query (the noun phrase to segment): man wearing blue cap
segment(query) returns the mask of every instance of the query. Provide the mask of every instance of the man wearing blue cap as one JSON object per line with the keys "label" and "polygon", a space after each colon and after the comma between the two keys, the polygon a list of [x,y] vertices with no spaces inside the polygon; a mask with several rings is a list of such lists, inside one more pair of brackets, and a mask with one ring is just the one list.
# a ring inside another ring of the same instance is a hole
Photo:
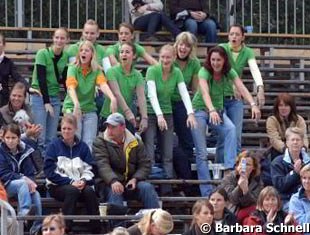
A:
{"label": "man wearing blue cap", "polygon": [[123,200],[127,198],[137,199],[142,201],[144,208],[158,208],[159,206],[158,196],[152,184],[145,182],[151,170],[151,160],[146,154],[142,141],[126,129],[125,118],[119,113],[114,113],[109,115],[105,123],[107,126],[106,130],[98,136],[93,144],[93,153],[97,163],[99,177],[107,186],[107,199],[109,203],[123,205]]}

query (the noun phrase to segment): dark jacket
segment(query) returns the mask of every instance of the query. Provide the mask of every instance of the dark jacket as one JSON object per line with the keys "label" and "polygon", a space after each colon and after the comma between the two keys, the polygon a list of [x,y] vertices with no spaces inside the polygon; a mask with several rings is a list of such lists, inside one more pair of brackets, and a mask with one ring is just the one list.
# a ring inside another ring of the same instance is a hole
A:
{"label": "dark jacket", "polygon": [[70,184],[74,181],[81,180],[85,180],[87,185],[94,185],[94,178],[93,167],[95,163],[94,159],[87,144],[83,141],[79,141],[77,137],[75,140],[75,144],[71,147],[66,144],[61,137],[53,140],[47,148],[46,155],[44,163],[44,172],[46,176],[47,181],[47,185],[63,185]]}
{"label": "dark jacket", "polygon": [[[243,225],[253,226],[258,225],[262,226],[262,228],[263,232],[261,233],[256,232],[252,233],[244,233],[244,235],[248,235],[252,234],[257,235],[255,234],[263,235],[267,234],[274,235],[297,235],[301,233],[281,233],[273,232],[269,233],[266,231],[267,227],[267,216],[265,212],[257,210],[255,210],[249,217],[245,219]],[[273,222],[274,225],[279,225],[284,224],[284,221],[287,214],[283,211],[282,210],[278,211],[276,216]],[[294,225],[297,225],[295,221]]]}
{"label": "dark jacket", "polygon": [[208,14],[207,5],[207,1],[205,0],[170,0],[169,3],[169,5],[170,15],[172,19],[175,19],[177,13],[178,13],[184,10],[201,11],[202,11]]}
{"label": "dark jacket", "polygon": [[108,137],[107,131],[106,131],[95,139],[93,146],[93,153],[95,157],[97,163],[98,173],[100,177],[100,180],[109,185],[115,181],[118,181],[124,183],[133,178],[135,178],[139,181],[144,180],[148,177],[151,169],[151,160],[146,154],[142,141],[138,139],[134,136],[126,129],[124,146],[122,150],[119,145],[113,141]]}
{"label": "dark jacket", "polygon": [[138,229],[138,224],[135,224],[131,226],[132,227],[127,228],[127,233],[128,231],[129,235],[142,235],[142,234],[139,228]]}
{"label": "dark jacket", "polygon": [[2,86],[2,90],[0,92],[0,107],[8,103],[9,97],[9,82],[10,78],[13,79],[14,82],[20,81],[26,84],[28,88],[28,83],[21,77],[17,71],[17,69],[12,60],[4,56],[3,60],[0,64],[0,82]]}
{"label": "dark jacket", "polygon": [[[282,200],[284,201],[288,201],[292,195],[293,194],[297,192],[299,187],[301,186],[300,176],[294,170],[294,165],[287,149],[284,154],[277,157],[272,161],[271,166],[271,173],[273,185],[278,191],[280,194]],[[308,164],[310,161],[310,157],[305,153],[300,155],[302,156],[301,157],[303,164]]]}
{"label": "dark jacket", "polygon": [[218,234],[222,235],[222,233],[216,233],[215,231],[214,224],[211,225],[211,229],[210,232],[206,233],[208,232],[202,232],[198,226],[198,225],[195,224],[195,225],[190,228],[190,229],[186,231],[181,235],[213,235]]}
{"label": "dark jacket", "polygon": [[238,185],[239,176],[234,172],[232,172],[224,178],[221,184],[221,187],[225,189],[228,195],[230,203],[238,208],[244,208],[252,205],[256,205],[256,203],[258,196],[260,192],[263,188],[263,185],[261,181],[259,176],[257,177],[250,177],[249,180],[248,192],[244,195]]}
{"label": "dark jacket", "polygon": [[34,178],[35,170],[31,159],[31,155],[35,150],[21,141],[18,147],[18,153],[15,155],[12,154],[6,145],[7,144],[1,143],[0,146],[0,179],[6,187],[12,180],[16,180],[26,176],[33,179]]}
{"label": "dark jacket", "polygon": [[[229,209],[225,208],[224,209],[224,216],[220,223],[223,225],[229,225],[227,226],[235,225],[237,223],[237,219],[234,213],[232,213]],[[238,235],[241,233],[235,232],[232,232],[228,234],[232,235]],[[217,223],[214,218],[215,225]],[[225,233],[220,233],[223,234]]]}

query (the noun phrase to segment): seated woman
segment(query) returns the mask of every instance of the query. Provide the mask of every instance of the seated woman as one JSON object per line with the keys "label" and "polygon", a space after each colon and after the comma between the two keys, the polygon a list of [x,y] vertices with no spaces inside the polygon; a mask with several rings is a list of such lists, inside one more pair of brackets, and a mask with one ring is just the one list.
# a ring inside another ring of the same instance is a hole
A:
{"label": "seated woman", "polygon": [[[217,188],[210,194],[210,198],[209,200],[213,207],[214,211],[214,219],[213,217],[214,224],[229,225],[229,226],[234,225],[237,223],[237,219],[235,215],[228,209],[227,210],[226,206],[228,202],[228,195],[224,188]],[[241,233],[236,232],[233,232],[229,234],[233,234],[237,235]]]}
{"label": "seated woman", "polygon": [[[18,199],[18,216],[36,215],[40,216],[42,213],[41,198],[39,193],[36,189],[37,185],[34,181],[34,175],[35,171],[32,163],[31,156],[35,150],[20,140],[21,134],[19,126],[13,123],[2,127],[3,133],[3,141],[0,145],[0,179],[3,183],[7,192],[9,198],[13,197]],[[34,221],[31,231],[35,232],[39,229],[40,221]]]}
{"label": "seated woman", "polygon": [[[292,225],[296,224],[294,218],[292,214],[288,214],[281,209],[282,208],[280,196],[276,189],[271,186],[266,186],[260,193],[257,202],[256,210],[248,217],[244,221],[243,225],[256,226],[261,226],[262,230],[262,233],[258,232],[259,231],[248,233],[242,233],[246,235],[249,234],[263,234],[261,235],[267,234],[271,234],[267,231],[267,228],[279,225],[280,226],[284,224],[287,225]],[[293,232],[288,232],[280,234],[284,235],[296,235],[301,233]],[[267,225],[271,223],[273,225]]]}
{"label": "seated woman", "polygon": [[266,128],[269,139],[271,146],[271,159],[273,159],[279,155],[283,154],[286,148],[285,139],[285,131],[290,127],[297,127],[304,131],[303,146],[308,150],[309,144],[307,135],[307,127],[305,121],[301,116],[297,114],[296,106],[294,97],[287,93],[279,94],[274,103],[273,111],[273,115],[269,117],[266,122]]}
{"label": "seated woman", "polygon": [[[87,215],[99,215],[97,198],[94,189],[94,175],[93,170],[94,160],[91,154],[90,150],[85,142],[79,140],[75,135],[77,128],[77,120],[73,114],[67,114],[62,118],[61,125],[61,137],[53,140],[47,149],[44,165],[44,172],[46,176],[48,190],[51,196],[60,201],[64,201],[62,211],[66,215],[76,215],[76,205],[79,200],[82,200],[85,204]],[[100,231],[100,226],[99,221],[92,221],[89,228],[94,232]],[[70,230],[72,225],[71,221],[68,221],[68,230]]]}
{"label": "seated woman", "polygon": [[310,162],[310,157],[306,152],[302,151],[303,145],[304,135],[304,131],[297,127],[290,127],[285,131],[286,145],[287,147],[284,154],[278,156],[272,161],[271,166],[271,171],[273,186],[277,189],[280,194],[283,204],[283,208],[286,212],[288,209],[288,203],[292,194],[296,193],[301,185],[300,176],[300,171],[302,167]]}
{"label": "seated woman", "polygon": [[302,168],[300,172],[301,181],[302,187],[294,194],[292,196],[289,203],[289,213],[292,213],[296,219],[299,224],[301,224],[310,223],[310,164],[308,164]]}
{"label": "seated woman", "polygon": [[161,29],[162,25],[173,35],[174,39],[182,30],[178,29],[171,19],[163,12],[163,3],[159,0],[145,0],[141,1],[133,0],[128,0],[130,14],[132,23],[136,30],[146,31],[146,41],[157,41],[157,38],[154,37],[155,32]]}
{"label": "seated woman", "polygon": [[168,234],[172,231],[174,226],[173,219],[170,213],[164,210],[160,209],[155,209],[157,210],[152,210],[143,216],[140,221],[136,224],[128,228],[127,230],[130,235],[164,235]]}
{"label": "seated woman", "polygon": [[44,218],[42,225],[42,235],[65,235],[65,222],[64,218],[62,214],[53,214]]}
{"label": "seated woman", "polygon": [[249,151],[242,151],[238,156],[236,162],[235,169],[236,170],[225,176],[220,186],[225,189],[228,195],[229,200],[231,204],[232,208],[236,213],[238,221],[242,222],[244,218],[248,216],[255,208],[256,203],[259,193],[263,189],[262,183],[260,179],[260,166],[258,161],[254,153]]}
{"label": "seated woman", "polygon": [[[217,233],[215,232],[213,219],[214,217],[214,210],[212,204],[206,199],[200,199],[194,203],[192,210],[192,213],[193,217],[190,229],[184,232],[183,235],[193,235],[208,234],[212,235]],[[205,226],[203,225],[207,224],[210,226]]]}

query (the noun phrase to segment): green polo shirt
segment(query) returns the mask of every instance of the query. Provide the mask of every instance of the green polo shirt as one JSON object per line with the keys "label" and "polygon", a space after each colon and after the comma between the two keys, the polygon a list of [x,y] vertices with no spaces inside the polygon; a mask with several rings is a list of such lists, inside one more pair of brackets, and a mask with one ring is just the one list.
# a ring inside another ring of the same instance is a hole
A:
{"label": "green polo shirt", "polygon": [[[188,90],[190,90],[190,86],[192,81],[193,76],[197,76],[200,68],[201,67],[199,59],[195,57],[190,59],[189,60],[186,65],[182,70],[176,60],[174,63],[175,66],[181,69],[186,86],[187,86]],[[182,100],[178,89],[176,88],[172,97],[172,100],[173,102],[177,102]]]}
{"label": "green polo shirt", "polygon": [[[120,52],[121,44],[120,42],[117,43],[113,45],[110,45],[106,50],[106,54],[107,56],[114,55],[118,62],[119,60],[119,56]],[[145,53],[145,48],[140,45],[136,43],[134,43],[134,45],[136,52],[136,57],[134,61],[136,62],[138,58],[143,57],[143,56]]]}
{"label": "green polo shirt", "polygon": [[[172,112],[172,103],[171,99],[174,92],[180,82],[184,82],[184,79],[182,73],[180,69],[173,65],[167,80],[165,82],[162,78],[163,71],[162,70],[162,66],[163,65],[159,64],[158,65],[154,65],[149,67],[146,74],[146,80],[148,81],[152,80],[155,81],[158,101],[163,114],[171,114]],[[155,114],[155,113],[150,103],[149,99],[147,99],[147,112],[150,114]]]}
{"label": "green polo shirt", "polygon": [[[35,61],[35,64],[41,65],[46,67],[46,78],[48,93],[49,96],[58,96],[60,89],[60,87],[55,74],[55,69],[53,60],[54,58],[54,53],[51,47],[47,48],[41,49],[36,53]],[[67,66],[68,57],[68,53],[64,50],[61,58],[58,60],[57,65],[59,76],[61,76],[65,67]],[[39,90],[39,84],[37,76],[37,70],[35,65],[34,68],[32,78],[32,82],[31,87],[32,87]]]}
{"label": "green polo shirt", "polygon": [[[225,86],[229,83],[233,83],[234,79],[236,79],[238,76],[234,69],[231,69],[226,76],[221,76],[223,77],[219,81],[215,81],[211,73],[203,67],[202,67],[199,72],[198,77],[199,75],[199,79],[204,79],[208,81],[210,95],[212,102],[213,105],[216,110],[221,110],[223,109],[224,97],[225,96],[224,91]],[[198,90],[195,95],[192,102],[193,104],[193,108],[196,110],[205,110],[206,106],[204,101],[200,90]]]}
{"label": "green polo shirt", "polygon": [[[69,65],[67,76],[68,77],[74,77],[78,83],[76,88],[75,88],[80,105],[81,111],[85,113],[92,112],[97,110],[95,102],[95,93],[96,81],[98,76],[103,75],[102,71],[99,70],[95,71],[89,71],[85,77],[82,73],[82,68],[75,65]],[[69,94],[67,92],[63,105],[63,112],[65,113],[69,113],[73,112],[74,106],[74,105],[71,98]]]}
{"label": "green polo shirt", "polygon": [[[103,66],[103,61],[102,63],[103,58],[107,57],[106,51],[104,47],[101,45],[97,43],[94,43],[95,51],[96,51],[97,61],[100,66]],[[71,44],[68,49],[68,52],[70,61],[71,63],[71,58],[73,57],[75,58],[78,52],[80,44],[83,41],[80,41],[74,44]]]}
{"label": "green polo shirt", "polygon": [[[144,86],[144,81],[143,77],[141,73],[135,69],[132,69],[130,74],[125,74],[124,70],[120,64],[117,64],[109,69],[106,74],[108,81],[117,81],[121,93],[129,108],[131,108],[133,104],[134,97],[136,93],[136,88],[140,86]],[[104,101],[104,104],[99,115],[106,118],[110,113],[111,115],[110,108],[110,99],[106,97]],[[119,113],[123,113],[121,109],[117,109]]]}

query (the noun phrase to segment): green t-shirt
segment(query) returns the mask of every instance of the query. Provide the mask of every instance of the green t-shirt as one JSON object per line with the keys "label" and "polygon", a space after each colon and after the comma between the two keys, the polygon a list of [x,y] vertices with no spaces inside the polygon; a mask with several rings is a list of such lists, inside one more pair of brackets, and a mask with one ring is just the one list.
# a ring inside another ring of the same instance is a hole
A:
{"label": "green t-shirt", "polygon": [[[200,62],[198,58],[194,57],[196,58],[189,59],[188,63],[186,65],[182,70],[176,60],[174,63],[175,66],[181,69],[183,75],[184,81],[189,91],[193,76],[199,75],[198,74],[199,70],[201,66],[200,67]],[[177,88],[176,89],[172,97],[172,101],[174,102],[181,101],[181,97]]]}
{"label": "green t-shirt", "polygon": [[[118,62],[119,60],[119,56],[121,45],[121,43],[119,42],[113,45],[110,45],[106,50],[106,54],[107,56],[114,55]],[[145,54],[145,48],[140,45],[136,43],[134,43],[135,48],[136,52],[136,57],[134,61],[136,64],[137,59],[141,57]]]}
{"label": "green t-shirt", "polygon": [[[229,61],[232,67],[237,73],[240,78],[242,77],[243,72],[244,68],[248,65],[248,60],[256,58],[255,57],[254,51],[250,48],[244,45],[238,53],[239,53],[236,59],[234,59],[233,51],[232,51],[230,43],[222,43],[224,44],[219,44],[219,46],[223,47],[228,55]],[[231,87],[227,87],[227,91],[225,88],[225,95],[227,95],[228,96],[233,94],[233,87],[231,83]]]}
{"label": "green t-shirt", "polygon": [[[103,67],[103,58],[107,57],[106,51],[104,47],[101,45],[97,43],[94,44],[94,45],[96,53],[97,59],[98,64]],[[70,63],[74,61],[79,49],[80,44],[82,41],[78,42],[74,44],[71,44],[68,49],[69,59],[69,61]]]}
{"label": "green t-shirt", "polygon": [[[162,78],[162,66],[163,65],[159,64],[158,65],[154,65],[149,67],[147,71],[146,78],[147,81],[152,80],[155,82],[158,101],[163,114],[171,114],[172,112],[172,103],[171,99],[174,92],[180,82],[184,82],[184,79],[181,70],[173,65],[167,80],[165,82]],[[155,113],[150,103],[149,99],[147,99],[147,112],[150,114],[155,114]]]}
{"label": "green t-shirt", "polygon": [[[41,49],[37,52],[35,59],[35,65],[39,65],[45,66],[46,68],[46,79],[48,92],[49,96],[58,96],[60,88],[60,87],[55,74],[55,69],[53,60],[54,58],[54,53],[51,47],[47,48]],[[58,73],[61,77],[64,69],[67,65],[68,57],[68,53],[64,50],[63,50],[61,58],[60,58],[57,63]],[[32,82],[31,87],[35,88],[36,89],[40,89],[38,80],[37,75],[37,70],[36,66],[34,66],[34,68],[32,78]]]}
{"label": "green t-shirt", "polygon": [[[74,77],[77,81],[78,84],[76,88],[75,88],[80,105],[81,111],[85,113],[92,112],[97,110],[95,102],[95,94],[96,80],[98,76],[103,75],[102,70],[90,71],[84,76],[82,73],[82,68],[75,65],[69,65],[67,76],[68,77]],[[73,112],[74,106],[73,102],[69,94],[67,92],[63,105],[63,112],[65,113],[69,113]]]}
{"label": "green t-shirt", "polygon": [[[232,83],[238,76],[234,69],[231,69],[226,76],[221,76],[223,77],[219,81],[215,81],[211,73],[203,67],[200,70],[198,75],[199,79],[204,79],[208,81],[210,95],[212,102],[213,105],[216,110],[221,110],[223,109],[224,97],[225,96],[224,91],[225,84],[230,83]],[[196,93],[194,97],[192,102],[193,104],[193,108],[196,110],[205,110],[206,106],[201,93],[200,88]]]}
{"label": "green t-shirt", "polygon": [[[131,73],[126,75],[123,70],[122,65],[118,64],[109,69],[106,74],[108,81],[117,81],[120,90],[122,95],[126,102],[129,108],[131,108],[133,104],[134,97],[136,93],[136,87],[143,86],[144,86],[144,81],[143,77],[141,73],[135,69],[132,69]],[[107,116],[111,113],[110,110],[110,99],[106,98],[105,98],[103,107],[102,108],[100,114],[100,116],[105,117],[109,117]],[[118,112],[123,113],[121,109],[119,109]]]}

